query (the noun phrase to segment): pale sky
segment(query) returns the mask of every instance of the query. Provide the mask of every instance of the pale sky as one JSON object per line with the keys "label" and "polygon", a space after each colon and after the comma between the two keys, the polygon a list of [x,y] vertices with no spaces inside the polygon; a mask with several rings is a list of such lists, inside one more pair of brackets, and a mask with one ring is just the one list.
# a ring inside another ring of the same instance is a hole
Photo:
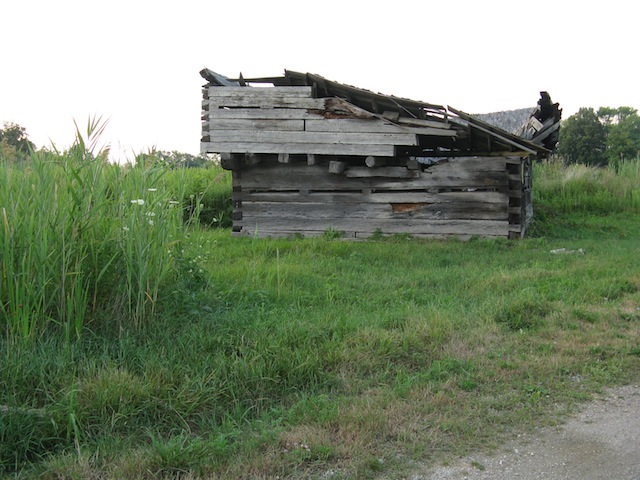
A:
{"label": "pale sky", "polygon": [[111,145],[113,158],[126,159],[152,148],[199,153],[201,86],[205,83],[198,72],[205,67],[230,77],[278,76],[286,69],[319,74],[329,79],[387,94],[451,106],[473,114],[535,106],[541,90],[547,90],[568,117],[581,107],[628,106],[640,109],[639,67],[638,62],[640,5],[630,0],[584,1],[552,0],[436,0],[352,1],[158,0],[20,0],[3,2],[0,11],[0,122],[15,122],[24,127],[35,145],[67,148],[74,139],[74,118],[83,129],[92,114],[110,119],[102,142]]}

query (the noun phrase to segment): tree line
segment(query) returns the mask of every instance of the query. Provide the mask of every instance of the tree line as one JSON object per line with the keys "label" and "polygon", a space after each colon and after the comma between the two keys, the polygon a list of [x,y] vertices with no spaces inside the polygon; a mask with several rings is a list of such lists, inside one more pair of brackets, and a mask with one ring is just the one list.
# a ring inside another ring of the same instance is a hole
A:
{"label": "tree line", "polygon": [[582,108],[575,114],[563,121],[561,125],[557,153],[563,157],[567,163],[578,163],[595,166],[615,165],[625,159],[636,159],[640,153],[640,117],[636,108],[624,106],[619,108],[601,107],[597,111],[592,108]]}

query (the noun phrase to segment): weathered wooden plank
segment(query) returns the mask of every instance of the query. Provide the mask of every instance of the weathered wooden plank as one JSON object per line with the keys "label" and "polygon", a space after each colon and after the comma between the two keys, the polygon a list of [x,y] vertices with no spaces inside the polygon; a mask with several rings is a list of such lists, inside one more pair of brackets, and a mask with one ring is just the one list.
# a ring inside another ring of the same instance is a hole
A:
{"label": "weathered wooden plank", "polygon": [[283,108],[310,109],[325,110],[326,98],[306,98],[284,97],[268,97],[252,96],[247,98],[227,97],[223,97],[209,98],[207,101],[209,105],[209,112],[217,108],[226,107],[240,107],[245,108],[252,107]]}
{"label": "weathered wooden plank", "polygon": [[250,202],[243,204],[242,209],[243,217],[256,221],[260,219],[283,218],[304,220],[308,218],[327,219],[348,218],[369,219],[373,221],[380,219],[408,218],[419,219],[460,219],[507,220],[508,215],[506,205],[490,204],[466,204],[388,203],[354,203],[350,204],[295,202],[286,204],[281,202]]}
{"label": "weathered wooden plank", "polygon": [[[420,170],[409,170],[403,167],[385,167],[371,168],[367,167],[350,167],[345,173],[346,177],[353,178],[377,177],[396,178],[420,178]],[[366,157],[370,159],[374,157]]]}
{"label": "weathered wooden plank", "polygon": [[504,157],[451,157],[431,166],[426,166],[425,171],[428,171],[436,169],[442,172],[450,172],[453,174],[460,171],[486,171],[505,172],[506,176],[506,163]]}
{"label": "weathered wooden plank", "polygon": [[[232,232],[233,237],[275,238],[294,238],[300,235],[305,238],[318,237],[325,235],[326,230],[306,230],[302,231],[286,230],[271,230],[249,231],[247,228],[237,232]],[[465,241],[474,237],[491,238],[498,238],[505,237],[505,235],[477,235],[459,234],[453,235],[443,234],[413,233],[410,237],[422,239],[438,239],[442,240],[454,237],[461,240]],[[369,231],[355,232],[350,231],[346,232],[342,232],[342,239],[349,240],[363,240],[371,237],[380,235],[387,236],[394,235],[391,233],[382,233],[378,231]]]}
{"label": "weathered wooden plank", "polygon": [[287,164],[291,163],[292,159],[291,155],[287,153],[280,153],[278,156],[278,162],[280,163]]}
{"label": "weathered wooden plank", "polygon": [[408,203],[452,204],[457,205],[477,204],[485,208],[502,208],[508,206],[508,194],[494,191],[476,191],[429,193],[425,191],[421,192],[408,192],[400,190],[396,191],[390,190],[365,194],[357,192],[323,192],[310,190],[307,194],[303,195],[298,191],[284,192],[257,192],[245,191],[233,192],[233,201],[251,202],[316,203],[384,203],[388,204],[393,203],[401,204]]}
{"label": "weathered wooden plank", "polygon": [[451,124],[444,121],[440,122],[435,120],[427,120],[405,117],[399,117],[397,121],[399,123],[408,125],[413,126],[423,127],[440,128],[450,128]]}
{"label": "weathered wooden plank", "polygon": [[375,133],[370,134],[360,133],[303,132],[287,131],[260,131],[210,130],[212,142],[237,142],[270,143],[278,144],[283,143],[311,143],[380,145],[418,145],[416,134],[397,134]]}
{"label": "weathered wooden plank", "polygon": [[305,126],[303,119],[216,119],[203,123],[203,131],[229,130],[256,131],[254,130],[281,131],[304,131]]}
{"label": "weathered wooden plank", "polygon": [[[377,118],[369,119],[310,119],[305,122],[305,130],[313,132],[353,132],[376,133],[410,133],[422,135],[455,137],[458,133],[454,130],[443,128],[415,128],[387,123]],[[447,125],[443,123],[443,127]]]}
{"label": "weathered wooden plank", "polygon": [[227,109],[223,108],[218,108],[209,111],[208,116],[212,121],[218,119],[258,119],[262,120],[275,119],[314,119],[323,118],[320,114],[311,112],[306,109],[286,108],[278,108],[274,109],[270,108],[231,108]]}
{"label": "weathered wooden plank", "polygon": [[218,153],[222,152],[243,153],[270,153],[277,154],[281,153],[302,154],[361,156],[374,155],[391,157],[395,155],[395,149],[394,145],[379,145],[312,143],[284,143],[280,144],[274,143],[234,142],[201,142],[201,151],[204,153]]}
{"label": "weathered wooden plank", "polygon": [[315,231],[325,231],[329,229],[335,229],[340,231],[359,232],[373,232],[379,229],[383,233],[429,234],[464,235],[474,235],[507,236],[509,232],[509,225],[507,221],[499,220],[429,220],[400,218],[396,219],[377,219],[372,221],[368,219],[355,219],[345,218],[327,219],[309,218],[302,222],[298,219],[275,219],[277,218],[246,220],[244,218],[233,225],[252,232],[257,232],[269,230],[274,231],[282,231],[286,230],[304,232],[308,230]]}
{"label": "weathered wooden plank", "polygon": [[308,86],[264,87],[228,87],[210,86],[207,93],[209,97],[242,97],[244,98],[252,96],[267,97],[284,97],[284,96],[296,98],[311,98],[312,94],[312,87]]}
{"label": "weathered wooden plank", "polygon": [[341,174],[345,171],[347,164],[346,162],[342,161],[330,161],[329,164],[328,168],[328,172],[331,174]]}
{"label": "weathered wooden plank", "polygon": [[343,175],[330,175],[320,166],[303,165],[281,165],[276,168],[269,166],[257,166],[244,173],[241,180],[243,188],[259,190],[290,190],[294,188],[305,188],[311,190],[360,190],[368,188],[376,190],[400,189],[407,190],[426,190],[438,188],[506,188],[507,184],[506,173],[498,171],[469,171],[463,170],[456,172],[438,170],[436,166],[424,171],[419,178],[348,178]]}

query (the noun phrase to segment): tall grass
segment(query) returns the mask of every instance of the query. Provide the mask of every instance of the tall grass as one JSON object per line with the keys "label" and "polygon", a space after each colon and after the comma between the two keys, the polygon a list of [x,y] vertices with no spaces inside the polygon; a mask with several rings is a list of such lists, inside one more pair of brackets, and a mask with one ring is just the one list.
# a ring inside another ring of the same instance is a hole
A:
{"label": "tall grass", "polygon": [[[411,476],[391,470],[400,462],[466,455],[470,450],[495,444],[511,430],[552,423],[575,402],[601,387],[634,377],[640,369],[640,281],[636,267],[638,224],[628,205],[607,211],[607,218],[622,210],[616,230],[586,234],[600,216],[571,212],[567,192],[556,185],[573,182],[570,170],[552,163],[538,166],[536,188],[548,200],[535,206],[564,205],[564,218],[577,219],[578,235],[516,241],[420,241],[402,237],[353,243],[327,237],[303,240],[232,238],[226,230],[183,227],[183,208],[207,208],[206,193],[227,181],[214,170],[166,171],[152,161],[119,167],[97,162],[86,143],[77,152],[38,158],[21,168],[5,162],[1,201],[3,254],[2,315],[7,335],[0,334],[0,473],[23,478],[320,478],[366,478]],[[45,311],[24,331],[11,324],[9,288],[36,294],[29,307]],[[59,303],[78,295],[78,310]],[[620,169],[600,174],[626,178]],[[33,207],[16,210],[16,198]],[[36,260],[58,261],[43,267]],[[65,270],[65,293],[59,284]],[[562,246],[567,254],[551,254]]]}
{"label": "tall grass", "polygon": [[640,158],[624,160],[615,165],[605,168],[593,167],[580,164],[564,165],[559,157],[546,162],[535,164],[534,169],[534,205],[541,205],[557,212],[588,212],[595,213],[624,212],[635,213],[640,212]]}
{"label": "tall grass", "polygon": [[89,122],[85,136],[77,129],[76,143],[66,152],[41,152],[33,154],[28,162],[16,164],[7,159],[0,159],[0,207],[2,226],[0,233],[0,317],[4,333],[28,341],[49,328],[60,328],[68,339],[79,336],[88,319],[96,317],[98,313],[139,325],[153,314],[161,286],[173,272],[175,246],[183,237],[181,192],[169,191],[163,182],[164,170],[139,164],[121,166],[107,163],[107,150],[97,148],[99,138],[106,124],[95,118]]}

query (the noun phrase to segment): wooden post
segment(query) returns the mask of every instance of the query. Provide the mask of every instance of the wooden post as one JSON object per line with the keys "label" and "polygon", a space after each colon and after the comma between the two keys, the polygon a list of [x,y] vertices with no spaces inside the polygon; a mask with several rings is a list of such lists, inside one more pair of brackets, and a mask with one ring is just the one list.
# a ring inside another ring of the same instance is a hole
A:
{"label": "wooden post", "polygon": [[315,154],[307,154],[307,164],[310,165],[315,165],[319,164],[319,161]]}
{"label": "wooden post", "polygon": [[409,159],[407,162],[406,168],[410,170],[418,170],[420,166],[418,160],[414,159]]}
{"label": "wooden post", "polygon": [[283,164],[287,164],[291,163],[291,158],[290,154],[286,153],[281,153],[279,154],[278,155],[278,162]]}
{"label": "wooden post", "polygon": [[341,174],[345,172],[346,168],[346,162],[340,161],[330,161],[329,164],[329,173],[336,174]]}

